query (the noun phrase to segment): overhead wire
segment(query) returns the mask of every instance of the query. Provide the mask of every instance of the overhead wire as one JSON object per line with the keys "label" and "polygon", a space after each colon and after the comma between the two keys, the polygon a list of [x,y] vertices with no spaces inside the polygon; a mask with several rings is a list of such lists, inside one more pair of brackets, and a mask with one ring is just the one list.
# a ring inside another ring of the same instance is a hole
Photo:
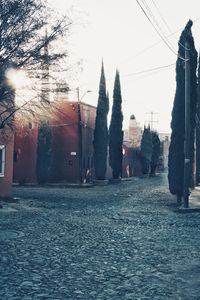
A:
{"label": "overhead wire", "polygon": [[175,64],[174,62],[173,64],[172,64],[161,66],[156,67],[141,71],[127,74],[122,75],[121,77],[126,77],[130,76],[139,75],[145,73],[156,71],[162,69],[168,68],[176,65]]}
{"label": "overhead wire", "polygon": [[165,44],[170,50],[172,52],[181,59],[185,61],[185,59],[176,52],[166,40],[164,36],[163,36],[155,25],[152,21],[148,14],[147,13],[144,8],[139,1],[140,0],[136,0],[136,1],[144,14],[153,27],[154,29],[160,37]]}
{"label": "overhead wire", "polygon": [[[121,76],[121,77],[132,76],[150,72],[152,72],[150,75],[154,72],[157,73],[157,71],[161,71],[171,67],[175,65],[175,63],[172,64],[164,66],[161,66],[145,70],[128,74],[122,75]],[[137,57],[150,49],[154,47],[158,44],[162,42],[163,42],[163,37],[159,35],[161,39],[161,40],[153,44],[149,47],[144,49],[135,55],[133,58]],[[168,38],[176,34],[182,30],[182,28],[180,28],[175,31],[170,33],[170,34],[165,37]],[[91,83],[92,83],[94,86],[95,82],[87,82],[89,83],[84,83],[79,86],[85,86]],[[194,23],[200,20],[200,16],[193,21],[193,23]],[[158,8],[153,0],[151,0],[157,8],[158,11],[160,9]],[[177,56],[177,53],[173,51],[173,54],[174,52]],[[184,61],[186,60],[182,58],[183,62]],[[166,25],[167,27],[167,23],[165,20]],[[161,11],[159,14],[161,15]],[[136,0],[137,2],[139,1],[137,0]],[[163,19],[164,21],[164,18]],[[127,62],[127,59],[126,60]]]}
{"label": "overhead wire", "polygon": [[163,16],[159,8],[155,2],[154,0],[151,0],[159,15],[161,19],[165,25],[167,29],[169,32],[170,34],[172,31],[170,27]]}
{"label": "overhead wire", "polygon": [[[129,61],[135,58],[136,58],[149,50],[156,46],[162,42],[164,41],[161,38],[160,40],[156,42],[148,47],[145,48],[134,55],[127,58],[121,61],[121,63],[124,62]],[[182,27],[176,30],[177,31],[172,32],[165,37],[168,38],[169,38],[173,36],[182,30]],[[200,20],[200,17],[196,18],[194,21],[193,19],[193,23],[194,23]],[[179,43],[182,47],[183,45]]]}
{"label": "overhead wire", "polygon": [[156,25],[159,30],[160,30],[161,34],[165,37],[165,34],[162,28],[159,23],[156,19],[150,8],[146,2],[145,0],[141,0],[144,6],[148,12],[149,15],[152,19]]}
{"label": "overhead wire", "polygon": [[[165,25],[169,32],[170,33],[172,33],[172,31],[165,19],[162,14],[160,10],[156,4],[154,0],[151,0],[156,9],[157,10],[160,17]],[[177,43],[184,48],[185,50],[186,48],[184,47],[186,46],[179,42]]]}
{"label": "overhead wire", "polygon": [[[163,72],[167,70],[169,70],[169,68],[166,68],[162,69],[158,69],[153,72],[145,73],[138,77],[131,80],[133,81],[130,82],[135,82],[146,79],[147,77],[151,76],[151,77],[161,72]],[[129,83],[127,82],[126,82],[127,84]]]}

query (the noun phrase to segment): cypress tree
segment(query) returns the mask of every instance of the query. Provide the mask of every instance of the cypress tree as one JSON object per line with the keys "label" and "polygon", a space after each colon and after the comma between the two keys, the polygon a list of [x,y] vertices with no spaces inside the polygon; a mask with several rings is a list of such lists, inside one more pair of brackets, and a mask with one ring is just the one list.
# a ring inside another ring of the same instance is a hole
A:
{"label": "cypress tree", "polygon": [[152,132],[152,155],[151,160],[150,173],[151,175],[155,175],[155,172],[158,165],[160,153],[160,140],[157,132],[153,131]]}
{"label": "cypress tree", "polygon": [[153,147],[152,142],[152,136],[151,132],[150,127],[146,128],[145,126],[143,133],[141,143],[141,151],[140,151],[142,167],[142,172],[144,175],[149,174],[150,166],[152,155],[152,151]]}
{"label": "cypress tree", "polygon": [[123,136],[122,126],[123,118],[122,110],[121,106],[122,102],[121,89],[119,72],[117,69],[116,73],[114,85],[113,96],[113,101],[112,112],[111,121],[109,129],[109,162],[112,169],[113,177],[114,179],[118,179],[121,176],[122,172],[122,162],[123,156],[122,152]]}
{"label": "cypress tree", "polygon": [[184,151],[185,117],[185,60],[184,62],[185,55],[185,42],[187,41],[189,45],[190,65],[190,95],[191,99],[190,108],[191,113],[190,126],[191,130],[190,135],[190,142],[191,148],[190,155],[191,161],[190,184],[192,180],[194,156],[194,141],[195,119],[197,83],[196,75],[197,59],[197,53],[195,49],[194,42],[191,31],[192,23],[191,19],[187,24],[180,37],[179,43],[178,56],[176,64],[176,90],[172,112],[172,116],[171,127],[172,131],[171,136],[171,141],[169,149],[169,158],[168,165],[169,169],[168,173],[169,189],[171,193],[177,196],[178,203],[180,203],[183,195],[184,166]]}
{"label": "cypress tree", "polygon": [[102,62],[101,74],[99,88],[99,94],[97,108],[96,118],[95,122],[94,139],[93,143],[94,149],[94,158],[95,178],[98,180],[104,180],[105,178],[106,171],[107,165],[107,160],[108,138],[108,132],[107,117],[109,109],[109,101],[108,94],[106,94],[106,84],[104,70],[104,66]]}
{"label": "cypress tree", "polygon": [[52,136],[51,129],[47,121],[42,121],[38,130],[38,135],[37,154],[37,158],[36,169],[37,179],[38,183],[42,184],[48,181],[50,164],[51,162],[51,144]]}

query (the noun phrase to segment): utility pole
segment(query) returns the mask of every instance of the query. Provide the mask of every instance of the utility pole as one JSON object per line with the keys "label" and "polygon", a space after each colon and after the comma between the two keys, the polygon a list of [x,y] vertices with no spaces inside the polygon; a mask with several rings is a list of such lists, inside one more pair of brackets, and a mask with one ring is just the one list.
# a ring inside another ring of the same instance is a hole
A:
{"label": "utility pole", "polygon": [[184,208],[188,208],[189,206],[189,188],[190,168],[190,163],[191,165],[190,156],[190,53],[189,44],[186,40],[185,45],[185,131],[184,152],[184,192],[183,190],[184,198]]}
{"label": "utility pole", "polygon": [[90,90],[85,91],[85,92],[80,98],[80,94],[79,87],[77,87],[77,100],[78,100],[77,104],[77,108],[78,126],[78,145],[79,163],[79,180],[82,185],[83,179],[83,137],[82,126],[83,124],[81,116],[81,101],[86,94],[92,91]]}
{"label": "utility pole", "polygon": [[81,112],[80,101],[80,97],[79,88],[77,88],[77,101],[78,99],[77,105],[77,109],[78,125],[78,149],[79,165],[79,180],[82,185],[82,178],[83,180],[82,175],[82,127]]}
{"label": "utility pole", "polygon": [[148,125],[150,125],[150,129],[153,130],[153,123],[158,123],[158,120],[154,120],[154,115],[158,115],[158,113],[153,112],[149,112],[145,114],[150,115],[150,118],[147,119],[149,120],[145,122],[146,124],[148,122]]}

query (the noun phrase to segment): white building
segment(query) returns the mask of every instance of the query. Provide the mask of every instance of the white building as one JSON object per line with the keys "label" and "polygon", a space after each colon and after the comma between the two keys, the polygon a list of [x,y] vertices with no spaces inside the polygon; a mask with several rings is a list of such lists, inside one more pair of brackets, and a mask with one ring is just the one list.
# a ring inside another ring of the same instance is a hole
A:
{"label": "white building", "polygon": [[137,123],[135,116],[133,115],[130,116],[129,124],[129,128],[126,130],[124,130],[124,141],[128,142],[134,147],[139,147],[141,142],[142,134],[142,129],[139,123],[138,121]]}

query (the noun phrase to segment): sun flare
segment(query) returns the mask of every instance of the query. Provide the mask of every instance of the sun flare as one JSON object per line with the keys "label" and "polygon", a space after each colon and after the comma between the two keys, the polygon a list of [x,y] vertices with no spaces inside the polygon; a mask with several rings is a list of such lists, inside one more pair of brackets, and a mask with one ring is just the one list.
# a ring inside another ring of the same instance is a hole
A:
{"label": "sun flare", "polygon": [[26,72],[22,70],[8,69],[6,73],[6,77],[7,77],[11,84],[14,88],[18,89],[26,87],[29,83],[29,79],[26,74]]}

